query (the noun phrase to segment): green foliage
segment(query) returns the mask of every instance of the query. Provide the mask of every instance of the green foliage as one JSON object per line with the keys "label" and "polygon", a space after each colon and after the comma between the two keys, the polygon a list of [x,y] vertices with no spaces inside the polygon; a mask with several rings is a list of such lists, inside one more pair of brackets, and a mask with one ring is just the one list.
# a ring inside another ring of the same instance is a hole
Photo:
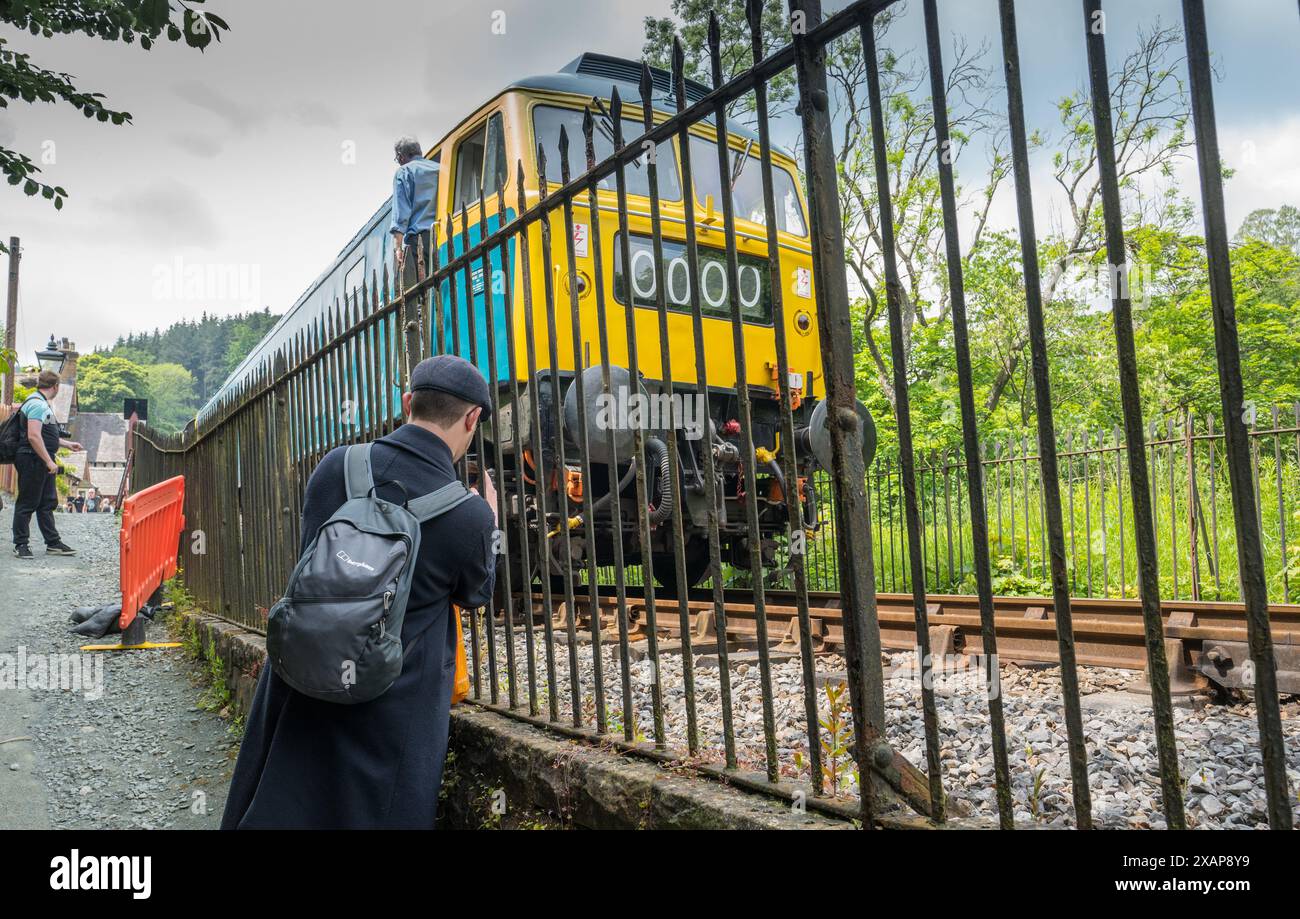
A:
{"label": "green foliage", "polygon": [[[58,501],[61,507],[71,492],[71,486],[66,475],[60,474],[55,476],[55,484]],[[65,465],[63,461],[71,455],[71,451],[66,448],[60,448],[56,453],[56,460],[62,468]]]}
{"label": "green foliage", "polygon": [[[1034,766],[1032,774],[1033,780],[1028,795],[1028,801],[1031,815],[1035,820],[1042,821],[1045,817],[1042,808],[1042,798],[1047,771],[1046,766]],[[1027,759],[1034,759],[1032,747],[1027,745],[1025,751]]]}
{"label": "green foliage", "polygon": [[1283,205],[1278,208],[1257,209],[1247,216],[1240,227],[1237,237],[1239,244],[1248,240],[1255,240],[1279,248],[1286,249],[1300,257],[1300,208],[1289,205]]}
{"label": "green foliage", "polygon": [[80,359],[77,371],[78,402],[80,410],[86,412],[121,413],[124,398],[144,398],[149,390],[148,374],[143,367],[123,358],[92,353]]}
{"label": "green foliage", "polygon": [[141,365],[158,364],[179,364],[192,374],[196,400],[200,404],[210,398],[234,369],[275,324],[279,317],[265,307],[263,310],[220,317],[204,313],[199,320],[185,320],[174,324],[163,330],[131,334],[119,338],[106,354],[124,357]]}
{"label": "green foliage", "polygon": [[[138,369],[145,379],[137,394],[150,399],[150,426],[169,433],[181,430],[228,376],[275,324],[279,317],[264,309],[256,312],[219,317],[204,313],[199,320],[186,320],[150,333],[134,333],[119,338],[111,348],[82,359],[82,368],[89,361],[125,361]],[[110,409],[88,408],[82,383],[81,409],[85,411],[121,411],[120,398]]]}
{"label": "green foliage", "polygon": [[[1050,578],[1034,577],[1018,568],[1014,559],[1008,556],[998,556],[993,561],[993,592],[995,596],[1049,596],[1053,593]],[[976,593],[974,576],[971,572],[964,587],[972,594]]]}
{"label": "green foliage", "polygon": [[192,595],[186,587],[182,578],[183,571],[178,570],[177,574],[163,584],[163,591],[164,601],[172,603],[175,612],[181,612],[189,610],[195,607],[195,602]]}
{"label": "green foliage", "polygon": [[[205,0],[11,0],[0,4],[0,22],[19,32],[46,39],[59,35],[81,34],[107,42],[138,43],[146,51],[161,37],[202,50],[229,28],[226,22],[218,15],[197,9]],[[10,48],[10,39],[0,36],[0,108],[7,108],[11,99],[29,104],[62,102],[99,122],[121,125],[131,122],[130,112],[109,108],[102,93],[79,90],[70,74],[48,70],[33,62],[29,54]],[[0,146],[0,168],[10,185],[20,186],[27,196],[41,195],[60,210],[68,193],[60,186],[47,184],[34,178],[41,170],[28,155]],[[0,251],[8,250],[0,243]]]}
{"label": "green foliage", "polygon": [[172,432],[182,429],[194,414],[196,403],[194,380],[189,370],[179,364],[163,363],[145,367],[148,383],[149,401],[149,425],[163,431]]}
{"label": "green foliage", "polygon": [[827,703],[826,716],[818,720],[822,730],[820,739],[823,780],[831,794],[837,795],[848,790],[858,777],[852,756],[853,738],[852,716],[847,685],[827,682],[824,687]]}
{"label": "green foliage", "polygon": [[96,352],[82,358],[78,367],[78,395],[80,411],[120,413],[124,398],[148,398],[150,407],[149,425],[165,432],[181,430],[193,416],[199,404],[193,373],[182,364],[169,362],[154,363],[147,349],[123,348],[108,352]]}
{"label": "green foliage", "polygon": [[[196,704],[201,710],[217,713],[224,717],[230,717],[233,697],[226,677],[227,666],[217,650],[215,641],[211,639],[205,641],[193,616],[187,614],[196,610],[196,603],[183,582],[183,572],[178,569],[177,574],[163,584],[163,598],[173,606],[165,621],[181,644],[185,657],[201,665],[195,675],[196,681],[204,687]],[[244,717],[241,712],[232,719],[228,731],[233,738],[242,737]]]}
{"label": "green foliage", "polygon": [[[1211,305],[1203,242],[1199,237],[1146,230],[1133,234],[1139,258],[1156,267],[1135,305],[1136,335],[1144,401],[1149,417],[1189,408],[1195,415],[1219,414],[1220,404]],[[1232,250],[1232,273],[1246,399],[1261,406],[1293,402],[1300,398],[1300,257],[1293,250],[1245,235],[1243,224],[1242,242]]]}
{"label": "green foliage", "polygon": [[[725,82],[752,66],[751,34],[746,15],[746,0],[672,0],[672,16],[660,18],[647,16],[644,21],[645,37],[642,57],[652,66],[670,70],[674,37],[680,39],[683,48],[685,76],[712,87],[711,67],[707,39],[710,12],[716,11],[719,24],[722,78]],[[765,55],[790,43],[790,30],[785,18],[783,4],[769,2],[764,4],[761,23]],[[794,95],[795,77],[792,69],[788,68],[775,76],[768,86],[769,111],[776,113],[787,108]],[[747,93],[729,107],[728,116],[748,123],[753,120],[754,102]]]}

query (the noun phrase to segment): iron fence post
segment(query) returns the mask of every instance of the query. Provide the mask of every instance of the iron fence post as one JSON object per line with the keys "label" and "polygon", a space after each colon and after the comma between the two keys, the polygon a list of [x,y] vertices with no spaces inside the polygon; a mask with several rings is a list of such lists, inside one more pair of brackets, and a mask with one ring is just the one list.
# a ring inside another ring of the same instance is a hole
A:
{"label": "iron fence post", "polygon": [[859,768],[863,822],[869,828],[874,814],[868,737],[883,736],[885,720],[883,673],[865,485],[852,350],[853,333],[846,276],[843,267],[844,247],[829,108],[824,46],[808,42],[805,33],[821,20],[821,0],[788,0],[792,17],[801,17],[803,28],[794,30],[793,39],[806,160],[813,264],[826,396],[830,404],[830,433],[838,532],[839,584],[843,600],[846,662],[853,711],[855,758]]}

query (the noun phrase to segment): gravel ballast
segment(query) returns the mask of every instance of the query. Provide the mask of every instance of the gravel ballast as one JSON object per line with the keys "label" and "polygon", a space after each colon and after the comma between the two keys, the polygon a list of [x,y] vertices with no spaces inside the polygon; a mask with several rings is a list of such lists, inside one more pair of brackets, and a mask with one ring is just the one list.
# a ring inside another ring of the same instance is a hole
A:
{"label": "gravel ballast", "polygon": [[[1107,828],[1164,828],[1158,764],[1149,696],[1129,689],[1142,675],[1122,670],[1084,666],[1079,672],[1094,823]],[[1216,705],[1200,697],[1182,700],[1175,709],[1176,733],[1189,825],[1198,828],[1251,828],[1267,826],[1261,755],[1253,704]],[[1074,825],[1066,731],[1058,667],[1002,664],[1002,688],[1016,823],[1063,828]],[[976,670],[959,670],[934,679],[942,767],[951,815],[989,821],[997,818],[987,700]],[[808,782],[808,745],[802,667],[799,657],[774,653],[771,674],[779,772],[790,779]],[[921,694],[913,652],[886,652],[884,656],[887,740],[912,764],[926,770]],[[734,654],[730,672],[733,723],[739,768],[756,771],[766,769],[759,665],[752,655]],[[694,679],[700,762],[723,762],[723,728],[715,642],[695,645]],[[665,651],[660,654],[666,738],[670,747],[686,749],[688,727],[681,654]],[[602,651],[606,715],[611,733],[622,734],[624,701],[616,635],[605,635]],[[650,660],[633,660],[630,669],[637,740],[653,740]],[[830,699],[846,666],[838,654],[817,656],[819,722],[833,724]],[[1284,698],[1283,713],[1292,799],[1300,785],[1300,702]],[[556,689],[562,724],[572,724],[569,648],[559,641],[555,647]],[[592,645],[581,641],[576,647],[584,724],[594,725]],[[535,634],[541,715],[548,713],[544,634],[540,626]],[[527,707],[526,652],[522,631],[515,632],[515,652],[520,705]],[[499,700],[506,704],[504,629],[495,631]],[[856,777],[840,766],[841,791],[856,794]],[[487,690],[486,638],[480,637],[484,694]],[[644,642],[638,643],[634,657],[644,655]],[[821,731],[824,746],[831,732]]]}

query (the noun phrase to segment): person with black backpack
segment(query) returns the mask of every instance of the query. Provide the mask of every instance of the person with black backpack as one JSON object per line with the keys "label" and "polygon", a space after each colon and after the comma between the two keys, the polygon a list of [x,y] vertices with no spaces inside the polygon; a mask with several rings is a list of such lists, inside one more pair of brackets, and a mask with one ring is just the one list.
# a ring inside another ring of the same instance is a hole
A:
{"label": "person with black backpack", "polygon": [[61,437],[62,428],[55,416],[51,402],[59,390],[60,377],[55,373],[44,369],[38,374],[37,389],[23,403],[18,413],[5,427],[5,455],[12,449],[18,484],[13,520],[14,555],[20,559],[33,559],[29,544],[30,519],[34,512],[49,555],[72,555],[76,552],[62,541],[55,524],[54,512],[58,499],[55,477],[60,469],[54,458],[60,446],[79,451],[81,444]]}
{"label": "person with black backpack", "polygon": [[461,484],[454,466],[466,453],[480,419],[490,411],[489,389],[482,373],[462,358],[446,355],[423,360],[411,371],[410,390],[401,397],[406,423],[377,442],[335,448],[322,459],[305,487],[300,557],[282,596],[267,615],[267,664],[261,670],[223,814],[222,829],[277,828],[433,828],[447,745],[458,631],[451,605],[473,610],[491,602],[497,547],[497,496],[489,475],[481,473],[475,495]]}

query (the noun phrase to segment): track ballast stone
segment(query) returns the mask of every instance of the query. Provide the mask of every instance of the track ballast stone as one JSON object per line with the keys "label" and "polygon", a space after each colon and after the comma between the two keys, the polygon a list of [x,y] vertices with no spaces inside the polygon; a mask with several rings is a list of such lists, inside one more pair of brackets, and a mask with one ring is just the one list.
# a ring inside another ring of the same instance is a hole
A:
{"label": "track ballast stone", "polygon": [[[1112,668],[1082,667],[1079,672],[1094,824],[1107,828],[1165,828],[1150,697],[1126,690],[1141,674]],[[1267,827],[1262,763],[1254,705],[1208,705],[1198,701],[1175,708],[1176,735],[1190,827],[1212,829]],[[1002,664],[1002,688],[1015,819],[1018,825],[1066,828],[1075,825],[1066,732],[1058,667]],[[933,681],[940,734],[940,759],[951,817],[996,821],[997,810],[988,705],[977,671],[970,669],[939,676]],[[794,781],[808,782],[808,739],[801,661],[796,657],[772,662],[773,707],[779,774]],[[913,652],[885,652],[886,739],[913,765],[927,770],[921,696]],[[759,665],[747,659],[730,667],[733,727],[739,768],[762,772],[766,766]],[[719,668],[701,664],[701,656],[717,654],[712,640],[694,645],[695,717],[699,741],[698,763],[724,762]],[[659,657],[666,737],[669,747],[686,751],[688,723],[681,654],[662,650]],[[606,718],[611,734],[623,733],[624,703],[616,633],[601,639]],[[630,665],[636,740],[653,740],[652,663],[645,658]],[[1283,724],[1292,802],[1300,825],[1300,701],[1283,699]],[[561,723],[572,724],[570,648],[559,642],[555,649],[556,691]],[[584,640],[576,646],[583,724],[594,726],[592,647]],[[549,702],[544,633],[539,626],[535,635],[540,715],[547,717]],[[526,645],[520,628],[516,626],[515,651],[518,704],[528,709]],[[816,656],[817,681],[835,685],[846,666],[839,654]],[[498,624],[495,634],[498,699],[507,705],[505,631]],[[842,794],[857,795],[856,777],[843,762],[836,764]],[[818,722],[833,723],[825,685],[817,686]],[[486,637],[479,638],[484,697],[488,695]],[[472,632],[463,630],[468,650]],[[823,745],[831,738],[822,728]]]}

